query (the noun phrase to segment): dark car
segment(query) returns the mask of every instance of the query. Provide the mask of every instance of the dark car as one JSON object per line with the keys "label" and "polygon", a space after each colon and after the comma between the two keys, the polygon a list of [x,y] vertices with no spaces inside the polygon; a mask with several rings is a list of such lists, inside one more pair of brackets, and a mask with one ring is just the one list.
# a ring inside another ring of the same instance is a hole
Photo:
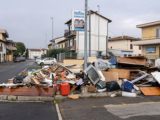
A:
{"label": "dark car", "polygon": [[24,57],[20,57],[21,61],[26,61],[26,58]]}
{"label": "dark car", "polygon": [[21,62],[21,59],[20,58],[16,58],[15,61],[16,62]]}

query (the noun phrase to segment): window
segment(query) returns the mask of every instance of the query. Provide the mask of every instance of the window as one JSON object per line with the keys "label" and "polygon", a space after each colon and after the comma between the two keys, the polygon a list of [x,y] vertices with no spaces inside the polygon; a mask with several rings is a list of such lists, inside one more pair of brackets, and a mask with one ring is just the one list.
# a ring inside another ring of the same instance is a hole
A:
{"label": "window", "polygon": [[124,57],[127,57],[127,54],[124,54]]}
{"label": "window", "polygon": [[156,38],[160,38],[160,28],[156,28]]}
{"label": "window", "polygon": [[133,49],[133,45],[131,43],[130,45],[130,49]]}
{"label": "window", "polygon": [[139,50],[141,50],[141,46],[139,46]]}

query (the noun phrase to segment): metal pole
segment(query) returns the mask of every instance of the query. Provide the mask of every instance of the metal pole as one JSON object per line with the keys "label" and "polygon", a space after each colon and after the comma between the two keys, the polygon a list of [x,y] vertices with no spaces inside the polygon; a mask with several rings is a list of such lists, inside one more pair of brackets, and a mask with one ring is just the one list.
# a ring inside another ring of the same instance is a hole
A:
{"label": "metal pole", "polygon": [[91,11],[89,11],[89,57],[91,57]]}
{"label": "metal pole", "polygon": [[85,31],[84,44],[84,69],[88,68],[87,67],[87,14],[88,4],[88,0],[85,0]]}
{"label": "metal pole", "polygon": [[[99,54],[99,40],[100,28],[100,19],[99,21],[100,17],[99,15],[98,18],[98,56]],[[100,16],[100,6],[98,4],[98,13]]]}
{"label": "metal pole", "polygon": [[52,21],[52,50],[53,48],[53,17],[51,17]]}

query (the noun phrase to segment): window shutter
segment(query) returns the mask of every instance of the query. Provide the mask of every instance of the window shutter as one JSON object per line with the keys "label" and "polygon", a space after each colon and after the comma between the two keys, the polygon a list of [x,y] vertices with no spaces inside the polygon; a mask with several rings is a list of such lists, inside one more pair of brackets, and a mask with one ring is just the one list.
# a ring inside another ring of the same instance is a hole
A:
{"label": "window shutter", "polygon": [[159,38],[160,36],[160,28],[156,28],[156,38]]}
{"label": "window shutter", "polygon": [[141,50],[141,46],[139,46],[139,50]]}
{"label": "window shutter", "polygon": [[130,45],[130,49],[133,49],[133,47],[131,43]]}

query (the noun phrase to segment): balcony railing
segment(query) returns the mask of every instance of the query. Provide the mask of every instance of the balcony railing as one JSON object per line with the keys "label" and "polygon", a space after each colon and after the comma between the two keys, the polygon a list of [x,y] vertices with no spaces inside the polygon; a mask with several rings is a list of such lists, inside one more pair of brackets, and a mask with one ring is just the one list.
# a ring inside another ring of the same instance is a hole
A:
{"label": "balcony railing", "polygon": [[142,40],[147,40],[156,39],[160,39],[160,35],[159,37],[155,36],[150,36],[148,37],[142,37]]}
{"label": "balcony railing", "polygon": [[70,35],[76,35],[76,31],[69,31],[65,33],[64,36],[66,37]]}

